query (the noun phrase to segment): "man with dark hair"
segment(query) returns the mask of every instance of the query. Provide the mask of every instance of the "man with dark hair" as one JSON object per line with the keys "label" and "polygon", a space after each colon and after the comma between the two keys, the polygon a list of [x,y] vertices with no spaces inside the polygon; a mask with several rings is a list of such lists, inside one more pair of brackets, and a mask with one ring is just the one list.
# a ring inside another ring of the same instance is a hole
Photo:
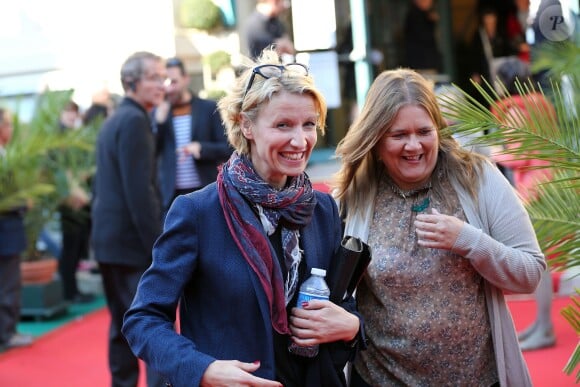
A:
{"label": "man with dark hair", "polygon": [[[104,123],[99,133],[96,152],[97,169],[94,184],[94,199],[92,210],[93,225],[91,234],[95,257],[98,262],[108,307],[111,314],[111,323],[109,331],[109,364],[113,386],[137,386],[139,374],[139,364],[121,332],[124,314],[133,300],[140,277],[152,262],[152,246],[161,232],[162,225],[161,216],[162,211],[158,189],[155,162],[155,142],[149,112],[164,99],[165,70],[161,58],[148,52],[138,52],[129,57],[122,66],[121,75],[125,96],[115,111]],[[148,386],[164,386],[158,374],[147,371]]]}
{"label": "man with dark hair", "polygon": [[164,209],[167,210],[176,196],[195,191],[216,180],[219,165],[228,159],[232,151],[228,144],[223,125],[214,101],[200,98],[189,88],[190,80],[182,60],[173,57],[166,62],[167,81],[166,86],[166,100],[156,109],[154,114],[157,130],[159,173],[160,188]]}

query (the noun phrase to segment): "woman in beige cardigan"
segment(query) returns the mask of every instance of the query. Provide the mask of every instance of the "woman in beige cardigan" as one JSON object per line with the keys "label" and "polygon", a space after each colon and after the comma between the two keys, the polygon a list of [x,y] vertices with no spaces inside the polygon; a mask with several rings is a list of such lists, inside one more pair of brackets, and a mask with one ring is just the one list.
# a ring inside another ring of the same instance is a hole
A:
{"label": "woman in beige cardigan", "polygon": [[372,250],[373,259],[357,291],[358,310],[365,317],[368,348],[357,357],[353,370],[351,386],[392,385],[531,386],[531,380],[519,348],[512,320],[502,292],[531,293],[536,288],[546,265],[527,213],[509,183],[485,157],[462,149],[448,132],[430,84],[414,71],[401,69],[382,72],[372,84],[361,114],[336,149],[342,165],[336,177],[336,196],[346,217],[346,233],[366,240]]}

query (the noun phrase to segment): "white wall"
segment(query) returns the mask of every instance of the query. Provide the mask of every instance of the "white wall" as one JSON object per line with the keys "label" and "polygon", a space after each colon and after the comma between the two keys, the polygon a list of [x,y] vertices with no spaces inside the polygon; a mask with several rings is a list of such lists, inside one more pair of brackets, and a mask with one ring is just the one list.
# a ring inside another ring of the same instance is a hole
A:
{"label": "white wall", "polygon": [[24,93],[31,94],[37,93],[48,87],[52,89],[75,89],[75,100],[82,106],[88,106],[93,92],[105,87],[113,92],[120,93],[119,70],[124,60],[135,51],[146,50],[164,57],[175,55],[173,4],[172,0],[101,0],[97,1],[77,0],[21,0],[10,2],[9,6],[3,7],[0,28],[0,98]]}

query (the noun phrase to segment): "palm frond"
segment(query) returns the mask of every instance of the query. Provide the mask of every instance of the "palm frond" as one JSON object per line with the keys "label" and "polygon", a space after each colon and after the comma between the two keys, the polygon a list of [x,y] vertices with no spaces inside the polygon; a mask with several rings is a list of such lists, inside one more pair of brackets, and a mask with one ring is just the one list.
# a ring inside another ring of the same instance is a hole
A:
{"label": "palm frond", "polygon": [[[460,90],[463,100],[457,98],[456,94],[439,95],[444,114],[457,124],[450,128],[455,136],[467,135],[470,139],[476,137],[471,145],[497,146],[507,148],[502,151],[519,160],[537,159],[550,163],[555,173],[554,179],[538,187],[538,197],[527,205],[538,239],[546,255],[551,257],[549,263],[560,271],[580,266],[580,76],[580,47],[570,41],[557,44],[553,43],[542,46],[533,70],[548,69],[552,78],[549,90],[542,90],[541,86],[530,82],[517,84],[518,91],[526,105],[527,115],[517,111],[513,114],[508,114],[505,104],[489,83],[474,86],[490,109],[468,93]],[[580,335],[580,302],[574,297],[574,304],[562,310],[564,316]],[[580,366],[580,342],[563,370],[569,375]],[[542,103],[537,103],[538,99],[527,97],[537,92],[549,100],[553,106],[555,114]],[[580,370],[576,374],[576,381],[580,383]]]}
{"label": "palm frond", "polygon": [[[442,94],[439,99],[446,116],[456,122],[451,129],[456,136],[478,134],[485,132],[486,136],[479,136],[472,139],[469,145],[482,145],[502,147],[504,153],[516,155],[521,159],[539,159],[549,162],[553,167],[571,170],[578,170],[578,163],[580,159],[580,138],[577,131],[580,126],[580,118],[576,116],[567,118],[564,114],[567,110],[565,99],[557,85],[554,85],[554,89],[556,116],[548,111],[548,107],[534,99],[525,97],[536,92],[543,95],[542,89],[536,88],[531,82],[523,83],[518,82],[517,87],[524,101],[525,107],[529,115],[524,115],[521,111],[515,110],[515,115],[509,115],[506,111],[506,102],[494,91],[489,87],[474,84],[479,93],[488,101],[490,108],[479,104],[474,97],[463,91],[466,103],[458,103],[455,96]],[[518,146],[504,147],[507,145],[516,145]],[[492,111],[497,112],[495,116]]]}
{"label": "palm frond", "polygon": [[568,74],[574,77],[579,77],[578,69],[580,69],[580,47],[572,41],[565,40],[561,42],[549,42],[549,44],[543,44],[538,47],[538,53],[534,61],[531,66],[532,71],[537,72],[541,70],[548,69],[549,74],[554,77],[560,76],[563,74]]}
{"label": "palm frond", "polygon": [[[568,321],[573,328],[577,335],[580,335],[580,302],[577,297],[571,297],[572,305],[567,306],[562,309],[561,313],[564,318]],[[563,371],[569,375],[573,373],[580,363],[580,341],[576,346],[574,351],[568,361]],[[575,379],[576,383],[580,383],[580,370],[576,373],[576,377]],[[576,289],[577,295],[580,295],[580,290]]]}
{"label": "palm frond", "polygon": [[29,187],[24,188],[12,194],[5,196],[0,196],[0,212],[26,205],[27,201],[32,198],[50,194],[54,191],[54,187],[48,184],[41,183],[37,183]]}
{"label": "palm frond", "polygon": [[[580,191],[571,184],[574,177],[570,172],[558,172],[554,181],[545,184],[541,184],[538,188],[538,197],[526,206],[534,226],[538,240],[543,250],[550,258],[548,262],[557,270],[563,271],[580,264],[580,202],[578,198]],[[576,175],[575,180],[577,185],[578,176]]]}
{"label": "palm frond", "polygon": [[[72,158],[64,165],[62,158],[69,153],[80,152],[87,153],[92,151],[92,147],[85,139],[86,134],[78,132],[68,132],[57,135],[48,135],[44,133],[39,133],[29,127],[27,131],[20,127],[9,147],[6,148],[6,153],[0,162],[0,199],[1,197],[0,211],[9,210],[12,200],[8,200],[9,197],[21,197],[31,194],[30,198],[55,192],[47,189],[29,190],[37,184],[52,184],[51,179],[47,174],[46,168],[56,169],[65,165],[71,167],[79,168],[82,161],[77,158]],[[92,160],[88,157],[84,157],[87,161]]]}
{"label": "palm frond", "polygon": [[88,126],[73,130],[62,130],[59,124],[60,113],[71,97],[72,90],[62,92],[48,91],[39,96],[32,120],[28,123],[22,123],[15,117],[13,138],[6,150],[5,157],[0,158],[0,212],[26,206],[30,202],[35,204],[26,211],[25,222],[28,242],[27,253],[35,251],[37,237],[47,220],[51,219],[58,206],[70,193],[70,189],[86,183],[86,179],[94,168],[94,151],[97,132],[94,126]]}

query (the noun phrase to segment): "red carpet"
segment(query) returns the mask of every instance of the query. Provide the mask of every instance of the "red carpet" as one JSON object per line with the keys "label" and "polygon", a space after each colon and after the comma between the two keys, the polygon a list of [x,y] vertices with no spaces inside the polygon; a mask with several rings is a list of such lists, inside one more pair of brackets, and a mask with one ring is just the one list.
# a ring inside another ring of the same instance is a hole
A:
{"label": "red carpet", "polygon": [[[37,387],[105,387],[111,385],[107,367],[106,342],[109,317],[107,310],[103,309],[70,323],[42,337],[31,347],[12,350],[0,355],[0,386]],[[571,302],[568,298],[559,298],[554,301],[553,314],[558,342],[556,347],[532,352],[526,352],[525,355],[535,387],[574,386],[574,376],[566,376],[562,370],[579,339],[558,311]],[[533,320],[535,313],[535,304],[531,301],[515,301],[509,303],[517,328],[522,329]],[[146,386],[141,381],[140,386]]]}
{"label": "red carpet", "polygon": [[[562,371],[575,348],[579,339],[573,329],[560,313],[560,310],[571,303],[570,299],[566,297],[559,297],[554,300],[552,310],[552,314],[557,338],[557,342],[555,347],[540,350],[523,352],[535,387],[559,387],[576,386],[574,374],[569,376]],[[516,328],[519,331],[526,327],[534,320],[536,313],[536,307],[534,301],[522,300],[508,302],[509,307],[513,317]]]}

